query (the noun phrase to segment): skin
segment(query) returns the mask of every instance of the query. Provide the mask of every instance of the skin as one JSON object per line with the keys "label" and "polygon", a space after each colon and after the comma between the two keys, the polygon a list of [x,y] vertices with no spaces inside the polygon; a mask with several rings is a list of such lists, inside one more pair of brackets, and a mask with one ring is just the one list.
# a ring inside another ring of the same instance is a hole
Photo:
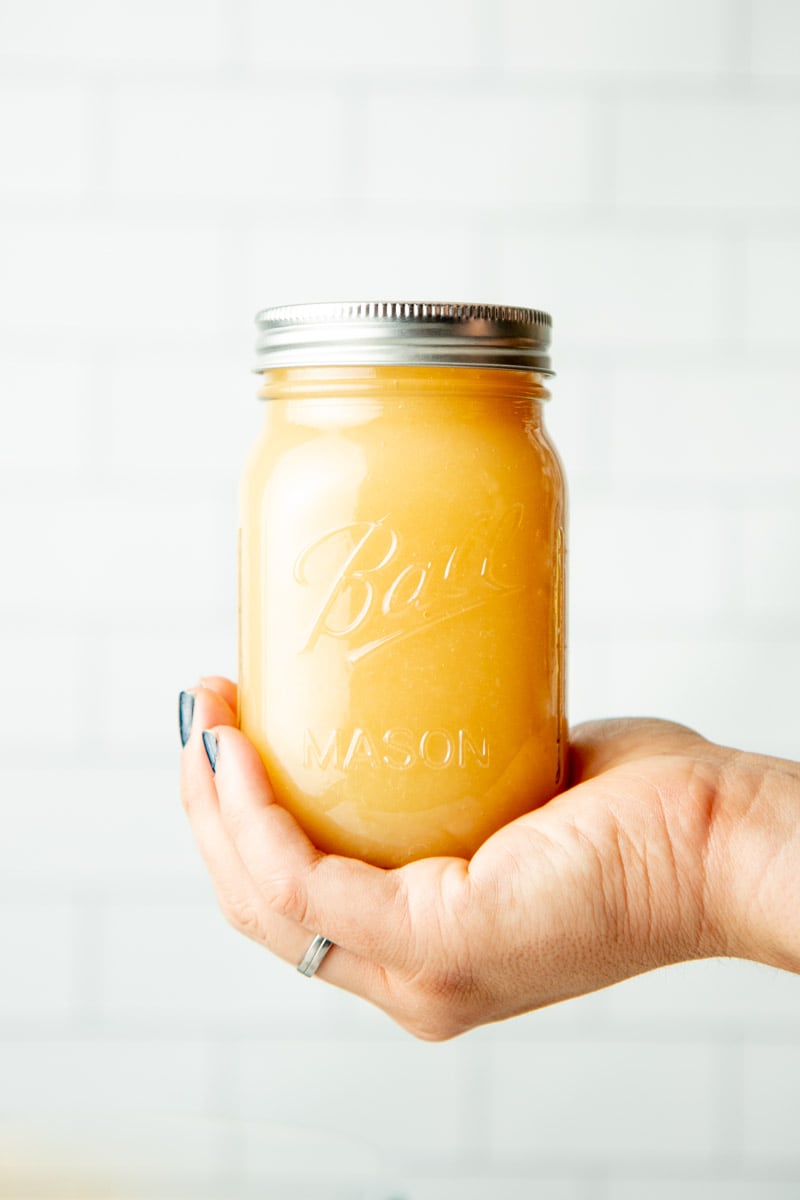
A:
{"label": "skin", "polygon": [[[572,730],[569,790],[494,834],[470,860],[434,857],[391,871],[316,850],[291,816],[277,804],[255,747],[236,728],[236,689],[230,681],[214,677],[195,688],[193,731],[182,755],[182,800],[225,917],[237,928],[296,967],[315,933],[322,932],[335,943],[316,976],[371,1001],[418,1038],[435,1041],[595,990],[668,963],[719,955],[744,957],[800,973],[800,910],[797,881],[800,864],[800,764],[720,747],[681,725],[650,719],[592,722]],[[201,742],[202,730],[213,731],[220,746],[214,775]]]}

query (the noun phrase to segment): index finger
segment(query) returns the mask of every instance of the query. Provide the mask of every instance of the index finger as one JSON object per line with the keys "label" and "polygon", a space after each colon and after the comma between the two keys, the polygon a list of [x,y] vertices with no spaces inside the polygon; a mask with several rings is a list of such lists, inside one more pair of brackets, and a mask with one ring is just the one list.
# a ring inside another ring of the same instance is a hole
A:
{"label": "index finger", "polygon": [[237,711],[238,697],[237,685],[225,677],[211,675],[213,676],[203,676],[200,680],[200,686],[219,695],[234,715]]}

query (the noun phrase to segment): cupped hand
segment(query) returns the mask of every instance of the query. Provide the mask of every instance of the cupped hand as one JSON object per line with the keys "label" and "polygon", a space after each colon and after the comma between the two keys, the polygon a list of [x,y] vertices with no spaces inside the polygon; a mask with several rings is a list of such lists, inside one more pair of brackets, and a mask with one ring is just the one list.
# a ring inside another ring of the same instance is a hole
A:
{"label": "cupped hand", "polygon": [[[667,963],[730,951],[724,899],[717,881],[724,876],[728,856],[718,814],[733,754],[681,726],[654,720],[596,722],[572,730],[569,790],[498,831],[469,860],[431,857],[391,871],[318,850],[275,798],[258,752],[235,726],[235,685],[216,677],[195,688],[192,732],[182,757],[182,799],[224,913],[232,925],[296,966],[316,933],[335,942],[319,970],[319,977],[369,1000],[418,1037],[435,1040],[584,993]],[[216,772],[212,771],[200,734],[207,730],[216,740]]]}

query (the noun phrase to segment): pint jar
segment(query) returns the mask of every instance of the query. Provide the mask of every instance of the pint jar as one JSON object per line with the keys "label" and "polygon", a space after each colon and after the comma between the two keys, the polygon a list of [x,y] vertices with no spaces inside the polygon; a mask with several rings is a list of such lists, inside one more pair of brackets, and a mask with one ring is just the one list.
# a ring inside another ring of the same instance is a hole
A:
{"label": "pint jar", "polygon": [[487,305],[389,302],[291,305],[259,313],[257,353],[265,420],[241,483],[239,545],[239,723],[261,754],[278,800],[293,813],[318,847],[391,868],[428,855],[470,856],[497,828],[552,798],[563,782],[566,746],[564,699],[564,483],[559,461],[542,425],[550,366],[550,317],[537,310]]}

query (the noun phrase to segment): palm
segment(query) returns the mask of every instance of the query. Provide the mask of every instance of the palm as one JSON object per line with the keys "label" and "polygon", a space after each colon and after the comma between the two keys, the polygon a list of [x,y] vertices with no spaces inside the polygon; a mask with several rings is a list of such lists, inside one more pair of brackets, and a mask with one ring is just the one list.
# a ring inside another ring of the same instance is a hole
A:
{"label": "palm", "polygon": [[698,954],[702,935],[702,896],[697,894],[698,869],[708,837],[715,768],[707,754],[711,745],[684,727],[646,720],[634,722],[606,722],[575,730],[572,757],[572,787],[542,808],[520,818],[490,838],[469,863],[456,859],[427,859],[402,869],[409,927],[408,960],[387,981],[398,1005],[418,1003],[421,989],[434,1004],[438,995],[457,1005],[459,1023],[466,1029],[478,1020],[499,1019],[599,987],[674,959]]}

